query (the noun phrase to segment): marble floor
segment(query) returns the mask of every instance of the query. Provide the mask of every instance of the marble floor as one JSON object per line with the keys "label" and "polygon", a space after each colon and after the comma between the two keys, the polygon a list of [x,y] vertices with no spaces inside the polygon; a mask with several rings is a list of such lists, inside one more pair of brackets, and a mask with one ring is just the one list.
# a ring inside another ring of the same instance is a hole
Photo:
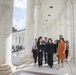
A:
{"label": "marble floor", "polygon": [[43,66],[39,68],[37,64],[35,67],[33,63],[26,67],[22,69],[17,70],[17,71],[10,75],[76,75],[76,65],[73,63],[69,62],[65,62],[65,64],[64,68],[62,68],[58,69],[58,65],[57,62],[54,62],[54,65],[52,69],[50,67],[49,68],[47,64],[43,64]]}

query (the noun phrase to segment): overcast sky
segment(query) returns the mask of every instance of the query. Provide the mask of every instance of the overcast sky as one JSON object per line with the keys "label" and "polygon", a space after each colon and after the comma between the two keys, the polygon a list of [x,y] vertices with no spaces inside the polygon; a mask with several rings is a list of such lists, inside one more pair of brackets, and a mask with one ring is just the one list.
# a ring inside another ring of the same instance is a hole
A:
{"label": "overcast sky", "polygon": [[26,22],[26,12],[27,0],[14,0],[14,5],[13,18],[13,25],[16,29],[20,30],[25,28],[26,24],[25,26]]}

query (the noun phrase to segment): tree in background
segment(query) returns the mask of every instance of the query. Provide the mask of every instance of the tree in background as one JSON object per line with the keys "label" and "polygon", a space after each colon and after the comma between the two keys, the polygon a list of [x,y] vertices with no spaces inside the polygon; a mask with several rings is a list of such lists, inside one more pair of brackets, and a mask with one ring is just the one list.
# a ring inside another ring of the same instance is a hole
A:
{"label": "tree in background", "polygon": [[17,28],[16,30],[13,26],[12,28],[12,32],[16,32],[17,30]]}

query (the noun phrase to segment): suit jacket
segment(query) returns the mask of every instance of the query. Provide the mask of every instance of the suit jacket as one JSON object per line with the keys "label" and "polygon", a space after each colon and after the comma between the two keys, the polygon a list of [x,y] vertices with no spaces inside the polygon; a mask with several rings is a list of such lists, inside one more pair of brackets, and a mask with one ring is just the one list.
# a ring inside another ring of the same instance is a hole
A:
{"label": "suit jacket", "polygon": [[50,54],[48,53],[53,53],[54,51],[54,44],[53,43],[49,44],[48,42],[47,49],[47,53]]}
{"label": "suit jacket", "polygon": [[38,52],[43,52],[43,49],[44,45],[42,44],[41,46],[40,43],[37,44],[38,50]]}

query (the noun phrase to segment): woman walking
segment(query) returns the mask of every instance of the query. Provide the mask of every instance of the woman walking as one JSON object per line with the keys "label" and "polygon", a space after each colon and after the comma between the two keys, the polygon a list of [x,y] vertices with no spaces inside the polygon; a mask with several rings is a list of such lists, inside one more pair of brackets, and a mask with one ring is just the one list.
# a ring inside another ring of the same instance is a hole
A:
{"label": "woman walking", "polygon": [[43,48],[44,46],[43,39],[44,38],[40,37],[39,36],[37,45],[38,49],[38,65],[39,67],[42,66],[43,56]]}
{"label": "woman walking", "polygon": [[49,67],[51,67],[52,69],[53,65],[53,56],[54,48],[54,44],[52,43],[52,39],[50,37],[48,40],[47,51],[48,59],[48,63]]}
{"label": "woman walking", "polygon": [[37,61],[37,39],[35,39],[35,43],[33,43],[32,51],[34,60],[34,67],[36,65]]}
{"label": "woman walking", "polygon": [[64,63],[65,55],[66,45],[63,38],[60,38],[60,42],[58,44],[58,50],[59,62],[59,67],[60,69],[61,60],[62,62],[62,67],[64,67]]}

